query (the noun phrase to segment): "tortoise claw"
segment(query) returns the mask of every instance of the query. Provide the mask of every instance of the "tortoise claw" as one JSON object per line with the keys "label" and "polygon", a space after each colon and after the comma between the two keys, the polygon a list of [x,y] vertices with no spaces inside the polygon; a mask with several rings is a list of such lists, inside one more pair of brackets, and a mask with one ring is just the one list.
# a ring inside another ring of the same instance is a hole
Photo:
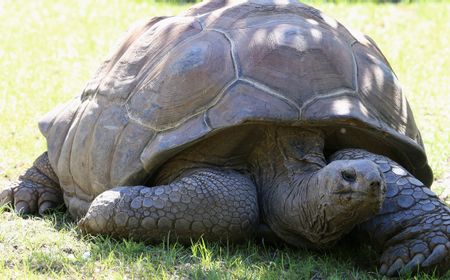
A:
{"label": "tortoise claw", "polygon": [[380,274],[386,275],[390,277],[397,275],[403,275],[412,273],[416,273],[420,270],[427,272],[432,272],[436,270],[439,274],[447,271],[450,266],[450,252],[446,244],[450,245],[448,233],[438,232],[424,232],[413,239],[404,241],[388,248],[382,255],[381,260]]}
{"label": "tortoise claw", "polygon": [[412,273],[417,271],[419,270],[419,266],[422,264],[425,259],[425,257],[424,255],[419,253],[420,254],[415,255],[410,262],[409,262],[401,269],[399,273],[403,275],[404,274]]}
{"label": "tortoise claw", "polygon": [[383,275],[385,275],[387,273],[389,266],[387,264],[383,263],[380,268],[379,273]]}
{"label": "tortoise claw", "polygon": [[445,245],[441,244],[440,244],[435,247],[430,255],[422,264],[423,267],[427,267],[432,266],[437,264],[446,258],[448,254],[448,251]]}
{"label": "tortoise claw", "polygon": [[391,277],[397,275],[404,266],[404,264],[403,260],[399,258],[390,266],[386,274],[387,276]]}
{"label": "tortoise claw", "polygon": [[5,205],[12,204],[13,204],[14,199],[13,198],[13,189],[12,187],[8,187],[2,190],[1,189],[0,196],[0,207]]}
{"label": "tortoise claw", "polygon": [[53,209],[57,208],[57,205],[53,202],[49,201],[45,201],[39,206],[39,210],[38,211],[39,215],[44,216],[46,214],[50,213]]}
{"label": "tortoise claw", "polygon": [[21,201],[15,204],[15,212],[20,215],[24,215],[32,213],[31,212],[30,208],[28,204],[29,203],[23,202],[25,201]]}

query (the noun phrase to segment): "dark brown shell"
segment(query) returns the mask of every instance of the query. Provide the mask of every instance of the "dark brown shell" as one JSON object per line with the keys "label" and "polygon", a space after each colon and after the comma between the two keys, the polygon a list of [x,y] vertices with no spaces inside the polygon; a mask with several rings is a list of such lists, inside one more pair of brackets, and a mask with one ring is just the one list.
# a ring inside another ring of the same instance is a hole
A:
{"label": "dark brown shell", "polygon": [[410,109],[395,75],[383,55],[369,38],[351,33],[336,21],[323,15],[320,11],[296,2],[270,1],[229,2],[211,1],[194,6],[181,16],[164,18],[155,18],[133,29],[125,38],[116,52],[110,56],[87,86],[82,95],[66,106],[48,114],[40,123],[41,130],[47,139],[50,159],[66,192],[88,201],[111,186],[137,183],[150,174],[170,157],[196,142],[224,129],[250,123],[276,123],[299,126],[322,126],[327,133],[327,149],[334,150],[344,147],[360,147],[389,156],[400,162],[426,184],[431,184],[432,174],[427,163],[421,139]]}

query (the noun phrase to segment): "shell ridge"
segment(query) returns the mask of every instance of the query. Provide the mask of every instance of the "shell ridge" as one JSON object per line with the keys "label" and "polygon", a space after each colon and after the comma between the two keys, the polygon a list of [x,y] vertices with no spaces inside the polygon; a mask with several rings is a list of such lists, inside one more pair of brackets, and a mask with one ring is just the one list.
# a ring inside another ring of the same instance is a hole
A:
{"label": "shell ridge", "polygon": [[[68,138],[70,134],[69,132],[71,128],[75,126],[78,127],[75,129],[78,129],[81,118],[84,113],[90,102],[91,101],[85,101],[82,103],[86,102],[81,112],[75,116],[74,120],[69,127],[68,134],[67,132],[66,137],[63,143],[71,142],[70,143],[70,148],[68,152],[67,160],[69,161],[68,166],[67,172],[71,179],[71,183],[75,185],[78,189],[80,187],[79,186],[74,179],[71,169],[70,158],[71,158],[73,145],[76,133],[76,131],[75,130],[74,134],[72,138],[69,142],[67,138]],[[59,162],[60,158],[58,158],[58,175],[59,173]],[[66,193],[67,189],[63,189],[65,190]],[[61,146],[61,152],[62,150],[63,146],[62,148]],[[76,125],[75,122],[75,118],[76,120]],[[75,194],[75,189],[74,192]]]}
{"label": "shell ridge", "polygon": [[[73,182],[78,186],[78,190],[80,190],[84,192],[84,189],[80,187],[82,186],[81,185],[73,175],[72,170],[72,160],[71,156],[73,152],[74,146],[73,144],[79,133],[81,127],[79,122],[78,122],[76,131],[75,132],[71,146],[69,157],[69,169]],[[89,159],[90,155],[89,150],[90,152],[91,147],[89,142],[91,141],[94,129],[96,126],[98,122],[98,120],[100,116],[104,111],[103,109],[95,118],[94,122],[95,122],[90,131],[87,135],[88,135],[87,144],[84,150],[85,155],[87,155],[86,161],[85,165],[86,163],[87,168],[89,168]],[[87,104],[88,103],[83,111],[83,113],[80,117],[80,121],[82,119],[85,112],[88,107],[92,105],[99,104],[94,100],[88,100]],[[88,176],[88,180],[86,181],[90,182],[89,179],[89,171],[87,175]]]}
{"label": "shell ridge", "polygon": [[202,20],[202,16],[198,15],[197,15],[195,16],[194,17],[194,18],[200,26],[202,32],[203,31],[205,30],[205,26],[203,21]]}
{"label": "shell ridge", "polygon": [[210,105],[204,112],[206,116],[208,121],[206,124],[210,127],[209,116],[209,110],[217,105],[223,98],[226,92],[236,84],[240,79],[234,79],[228,83],[219,93],[216,97],[209,105]]}
{"label": "shell ridge", "polygon": [[198,111],[198,112],[183,118],[179,121],[171,125],[167,125],[162,128],[157,128],[153,126],[142,121],[139,117],[133,116],[133,115],[128,105],[129,104],[125,104],[127,115],[130,120],[139,125],[145,128],[153,130],[157,132],[167,131],[168,130],[176,128],[183,123],[192,118],[204,112],[205,110]]}
{"label": "shell ridge", "polygon": [[117,148],[118,144],[118,142],[126,128],[130,123],[131,122],[127,122],[122,128],[121,130],[116,137],[113,144],[114,150],[111,151],[110,156],[110,162],[107,173],[107,176],[109,180],[110,183],[111,181],[111,175],[112,163],[114,162],[114,158],[115,152]]}
{"label": "shell ridge", "polygon": [[[96,131],[99,121],[100,117],[104,114],[105,110],[102,110],[100,114],[98,114],[97,119],[96,117],[95,123],[89,134],[90,135],[88,140],[87,149],[87,156],[86,163],[88,170],[87,174],[88,182],[92,182],[91,179],[91,171],[90,173],[91,165],[90,167],[92,150],[94,132]],[[110,165],[110,163],[107,164]]]}
{"label": "shell ridge", "polygon": [[241,75],[241,68],[237,58],[236,48],[235,44],[230,36],[224,31],[220,29],[215,28],[211,28],[211,29],[208,28],[205,30],[210,31],[208,30],[213,31],[222,34],[228,41],[230,45],[230,50],[232,61],[234,68],[236,79],[240,79],[239,78]]}
{"label": "shell ridge", "polygon": [[147,168],[147,167],[142,156],[144,152],[145,149],[149,146],[158,135],[158,134],[156,131],[150,138],[144,146],[142,151],[140,152],[139,157],[139,161],[140,161],[142,165],[144,170],[148,173],[151,171]]}
{"label": "shell ridge", "polygon": [[[240,68],[236,52],[235,45],[233,41],[229,35],[225,31],[218,29],[210,29],[206,28],[202,30],[204,31],[198,33],[183,41],[195,40],[198,37],[204,34],[204,32],[211,31],[216,32],[222,35],[227,40],[230,45],[230,56],[232,61],[235,74],[235,78],[225,85],[217,95],[212,101],[197,112],[191,115],[189,115],[181,119],[177,122],[170,125],[167,125],[162,128],[157,128],[151,125],[144,122],[137,116],[135,116],[129,106],[129,99],[139,91],[139,90],[133,92],[128,98],[126,103],[124,104],[126,109],[127,115],[129,119],[146,128],[151,129],[155,131],[164,131],[176,128],[190,119],[200,114],[205,113],[206,115],[206,111],[218,103],[224,94],[234,83],[238,81],[240,73]],[[211,128],[208,120],[208,116],[204,116],[203,121],[207,127]],[[145,87],[147,83],[141,86]],[[172,50],[176,48],[175,46]]]}
{"label": "shell ridge", "polygon": [[112,167],[114,162],[116,162],[115,160],[116,150],[118,146],[118,143],[121,138],[123,133],[130,123],[131,122],[127,122],[123,127],[116,137],[116,138],[114,142],[113,148],[110,154],[110,162],[107,173],[107,176],[109,184],[110,184],[112,180],[111,173]]}
{"label": "shell ridge", "polygon": [[[61,145],[57,148],[56,155],[54,156],[50,156],[50,159],[57,159],[55,163],[54,161],[54,166],[52,166],[57,172],[58,168],[58,163],[60,158],[63,145],[67,139],[68,135],[67,131],[68,132],[70,128],[73,124],[77,117],[79,113],[80,109],[82,103],[80,103],[77,108],[73,115],[73,116],[67,126],[66,125],[67,128],[65,132],[66,136],[65,135],[64,140]],[[68,105],[66,108],[68,108],[71,103],[70,101]],[[51,130],[55,128],[53,125],[50,129]],[[56,116],[54,121],[56,121]],[[52,132],[49,132],[49,136],[50,134]]]}
{"label": "shell ridge", "polygon": [[[151,81],[146,81],[143,77],[147,76],[154,67],[156,65],[162,64],[164,62],[161,59],[178,47],[181,44],[194,40],[198,37],[203,36],[203,30],[199,30],[201,31],[180,41],[176,43],[172,46],[151,59],[149,59],[136,76],[135,79],[139,81],[134,87],[130,89],[130,93],[126,99],[122,104],[128,103],[132,97]],[[153,62],[157,61],[155,64],[148,66]]]}
{"label": "shell ridge", "polygon": [[209,108],[203,112],[203,121],[205,125],[207,128],[212,130],[213,129],[210,123],[209,116],[208,117],[207,113],[209,109]]}
{"label": "shell ridge", "polygon": [[353,86],[356,93],[360,92],[359,91],[358,73],[358,67],[355,54],[354,55],[353,46],[352,48],[353,42],[350,47],[350,52],[352,57],[353,75]]}
{"label": "shell ridge", "polygon": [[342,87],[340,87],[332,90],[324,94],[317,95],[305,101],[302,105],[300,109],[301,113],[300,114],[300,119],[304,118],[303,117],[303,111],[312,104],[318,100],[325,99],[332,97],[344,95],[355,95],[356,91],[350,88]]}
{"label": "shell ridge", "polygon": [[[211,105],[205,110],[205,114],[209,114],[208,111],[220,102],[227,91],[235,85],[240,79],[235,78],[226,85],[224,87],[219,93],[213,100],[209,105]],[[209,117],[208,118],[209,120]]]}
{"label": "shell ridge", "polygon": [[[367,109],[368,110],[371,117],[378,122],[378,126],[381,130],[384,126],[381,124],[385,123],[383,120],[378,117],[380,114],[383,115],[382,112],[380,112],[369,102],[364,98],[360,98],[361,103],[364,104],[364,105]],[[366,92],[366,88],[361,88],[360,90],[361,94],[362,92]]]}
{"label": "shell ridge", "polygon": [[[171,125],[164,126],[163,128],[156,128],[149,124],[142,122],[140,119],[133,116],[129,108],[128,104],[125,104],[126,109],[128,118],[134,122],[142,126],[143,127],[159,132],[165,131],[176,128],[190,119],[193,118],[198,115],[204,113],[210,108],[216,105],[220,100],[226,91],[235,83],[240,79],[234,79],[229,82],[229,83],[225,85],[216,97],[206,106],[205,107],[194,114],[188,116],[183,118],[179,121]],[[204,123],[207,124],[209,123]]]}
{"label": "shell ridge", "polygon": [[298,112],[298,118],[300,118],[301,114],[301,109],[297,103],[289,98],[280,93],[274,89],[260,82],[247,77],[241,77],[239,80],[249,84],[260,90],[269,94],[273,96],[275,96],[287,102],[296,108]]}
{"label": "shell ridge", "polygon": [[40,130],[41,134],[43,134],[46,138],[48,134],[49,136],[49,132],[53,126],[54,123],[56,119],[59,115],[60,113],[66,111],[69,106],[72,105],[73,100],[71,100],[65,104],[61,104],[56,107],[41,118],[38,122],[38,126]]}
{"label": "shell ridge", "polygon": [[[120,42],[117,44],[118,50],[108,56],[108,57],[99,68],[94,75],[93,80],[89,82],[85,89],[83,91],[81,96],[83,101],[88,97],[96,98],[100,87],[106,77],[111,74],[111,72],[116,66],[118,61],[123,57],[130,51],[130,47],[134,44],[145,34],[150,30],[154,28],[160,21],[169,17],[161,16],[151,17],[149,20],[143,22],[139,21],[128,30]],[[95,88],[91,88],[92,84],[96,84]]]}

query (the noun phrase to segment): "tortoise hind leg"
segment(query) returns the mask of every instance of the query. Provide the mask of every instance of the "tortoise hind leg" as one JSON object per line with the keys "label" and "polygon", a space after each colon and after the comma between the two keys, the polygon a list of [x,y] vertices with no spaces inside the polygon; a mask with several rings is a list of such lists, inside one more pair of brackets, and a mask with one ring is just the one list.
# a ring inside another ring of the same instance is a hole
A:
{"label": "tortoise hind leg", "polygon": [[169,233],[180,241],[187,242],[192,238],[204,237],[209,240],[218,240],[223,239],[240,240],[253,234],[258,221],[258,209],[255,185],[246,177],[235,171],[211,169],[199,169],[190,172],[180,179],[167,185],[152,187],[139,186],[114,188],[99,195],[92,203],[85,217],[78,223],[83,232],[93,234],[106,234],[116,237],[130,237],[138,240],[151,241],[162,241]]}
{"label": "tortoise hind leg", "polygon": [[413,272],[418,270],[431,272],[436,271],[440,273],[445,272],[450,268],[450,209],[429,189],[397,163],[384,156],[373,154],[363,150],[355,149],[340,150],[332,156],[330,160],[345,159],[369,159],[378,164],[385,177],[387,188],[385,201],[379,214],[359,226],[360,230],[371,239],[374,246],[382,251],[380,273],[390,276]]}
{"label": "tortoise hind leg", "polygon": [[9,204],[13,204],[16,212],[23,214],[34,214],[38,213],[41,215],[45,214],[48,210],[59,207],[64,204],[61,190],[58,181],[58,179],[49,162],[47,151],[36,159],[32,167],[27,170],[24,174],[20,176],[18,181],[13,183],[1,192],[0,193],[0,205]]}

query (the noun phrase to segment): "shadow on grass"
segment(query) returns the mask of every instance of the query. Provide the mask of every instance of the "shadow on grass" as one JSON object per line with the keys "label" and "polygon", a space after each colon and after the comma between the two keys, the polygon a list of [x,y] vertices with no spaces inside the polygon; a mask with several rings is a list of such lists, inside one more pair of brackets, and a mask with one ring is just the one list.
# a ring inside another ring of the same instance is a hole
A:
{"label": "shadow on grass", "polygon": [[[131,267],[138,263],[145,265],[152,264],[158,268],[152,272],[185,277],[192,279],[314,279],[383,279],[381,275],[377,273],[379,254],[366,244],[361,244],[350,238],[344,239],[331,249],[322,252],[299,249],[284,245],[280,246],[267,245],[257,241],[248,241],[242,244],[233,244],[210,242],[201,239],[193,242],[189,245],[184,245],[172,240],[165,240],[161,243],[151,245],[128,240],[115,240],[108,237],[91,237],[93,258],[108,258],[112,255],[122,263]],[[440,279],[439,277],[419,274],[414,279]],[[412,279],[409,274],[399,279]]]}
{"label": "shadow on grass", "polygon": [[[284,245],[279,246],[269,245],[256,241],[248,241],[242,244],[234,244],[210,242],[201,239],[188,244],[181,244],[169,238],[157,244],[149,244],[128,240],[118,240],[103,236],[81,236],[77,229],[78,236],[89,248],[89,260],[100,262],[107,266],[120,266],[125,269],[124,273],[139,277],[147,275],[174,276],[186,277],[190,279],[222,279],[226,278],[263,279],[328,279],[332,278],[341,279],[375,279],[381,277],[375,273],[377,266],[377,254],[367,246],[355,247],[355,242],[349,238],[341,242],[331,250],[320,252],[299,249]],[[56,213],[45,218],[50,219],[57,230],[73,230],[77,224],[66,214]]]}
{"label": "shadow on grass", "polygon": [[[13,228],[0,239],[0,243],[5,242],[9,256],[4,260],[9,268],[25,267],[32,274],[48,275],[63,279],[68,276],[72,278],[86,278],[95,275],[101,278],[113,275],[117,278],[146,278],[161,279],[176,278],[199,279],[373,279],[382,279],[380,275],[376,273],[379,255],[367,245],[358,243],[354,238],[347,237],[330,250],[320,252],[294,248],[284,245],[275,246],[253,241],[248,241],[242,244],[233,244],[210,242],[201,239],[190,244],[183,245],[169,238],[157,244],[149,244],[127,240],[116,240],[110,237],[81,235],[74,220],[66,213],[55,212],[42,218],[29,216],[29,223],[11,213],[4,216],[4,221],[15,221],[16,227],[24,231],[22,239],[18,238]],[[415,279],[440,279],[438,278],[419,274]]]}

